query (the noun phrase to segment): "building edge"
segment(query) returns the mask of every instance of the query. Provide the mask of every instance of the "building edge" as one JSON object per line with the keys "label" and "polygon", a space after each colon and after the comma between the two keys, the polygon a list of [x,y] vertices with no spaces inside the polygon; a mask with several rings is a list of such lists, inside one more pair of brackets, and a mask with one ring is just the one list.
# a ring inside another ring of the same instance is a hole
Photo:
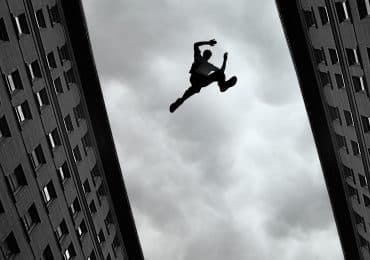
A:
{"label": "building edge", "polygon": [[351,221],[351,216],[346,198],[344,189],[341,178],[341,173],[339,167],[340,163],[338,162],[334,148],[335,146],[332,140],[331,133],[325,114],[326,112],[320,96],[319,86],[310,54],[309,47],[306,41],[306,37],[301,24],[300,19],[297,1],[275,0],[285,36],[293,62],[303,98],[305,106],[318,154],[326,185],[335,221],[345,260],[362,259],[356,243],[356,238],[354,232],[354,228]]}
{"label": "building edge", "polygon": [[117,154],[102,92],[89,37],[88,29],[82,3],[81,0],[75,1],[62,0],[61,3],[65,17],[66,25],[78,71],[81,82],[81,87],[91,120],[92,128],[96,141],[109,190],[121,233],[128,258],[130,259],[144,260],[144,256],[142,250],[134,219]]}

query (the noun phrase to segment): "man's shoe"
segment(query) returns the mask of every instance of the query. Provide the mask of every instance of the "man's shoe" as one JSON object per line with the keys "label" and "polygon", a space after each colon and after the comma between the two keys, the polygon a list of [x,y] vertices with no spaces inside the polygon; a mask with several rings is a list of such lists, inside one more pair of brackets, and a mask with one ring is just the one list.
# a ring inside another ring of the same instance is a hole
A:
{"label": "man's shoe", "polygon": [[220,87],[220,91],[223,92],[227,90],[228,88],[232,87],[236,84],[237,80],[237,78],[238,77],[234,76],[232,77],[221,86]]}
{"label": "man's shoe", "polygon": [[172,113],[183,103],[181,99],[178,99],[170,105],[169,111]]}

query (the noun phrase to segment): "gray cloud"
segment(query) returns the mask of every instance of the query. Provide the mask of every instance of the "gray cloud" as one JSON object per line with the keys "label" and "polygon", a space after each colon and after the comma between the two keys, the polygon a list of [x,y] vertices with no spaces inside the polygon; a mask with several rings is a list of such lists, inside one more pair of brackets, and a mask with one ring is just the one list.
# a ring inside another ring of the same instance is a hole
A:
{"label": "gray cloud", "polygon": [[[269,2],[236,0],[231,3],[213,0],[191,1],[158,0],[154,2],[85,0],[84,2],[92,43],[115,140],[145,256],[148,260],[233,259],[273,259],[277,255],[282,259],[343,259],[328,199],[295,75],[274,5]],[[192,61],[192,42],[216,38],[219,44],[213,48],[215,64],[221,64],[223,52],[229,51],[228,75],[236,74],[239,78],[238,86],[221,95],[215,86],[208,87],[185,103],[175,114],[169,114],[167,106],[189,86],[187,72]]]}

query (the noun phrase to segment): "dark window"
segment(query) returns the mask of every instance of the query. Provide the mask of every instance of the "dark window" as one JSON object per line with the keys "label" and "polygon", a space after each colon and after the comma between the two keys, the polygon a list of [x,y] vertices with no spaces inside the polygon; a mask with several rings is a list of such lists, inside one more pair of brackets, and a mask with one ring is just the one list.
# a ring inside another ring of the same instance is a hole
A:
{"label": "dark window", "polygon": [[352,114],[350,111],[344,110],[344,114],[346,123],[348,126],[353,126],[354,124]]}
{"label": "dark window", "polygon": [[81,161],[82,159],[80,151],[78,145],[73,149],[73,153],[74,159],[76,163]]}
{"label": "dark window", "polygon": [[364,201],[365,206],[368,207],[370,206],[370,198],[365,195],[363,195]]}
{"label": "dark window", "polygon": [[314,50],[314,54],[317,64],[319,64],[323,62],[326,64],[326,60],[324,50],[322,49],[312,49]]}
{"label": "dark window", "polygon": [[360,184],[362,187],[366,187],[368,186],[367,177],[360,174],[357,176],[359,176],[359,180]]}
{"label": "dark window", "polygon": [[346,20],[351,20],[350,15],[350,14],[347,1],[342,1],[344,2],[336,2],[335,5],[337,13],[338,19],[340,23]]}
{"label": "dark window", "polygon": [[364,17],[369,16],[370,12],[370,1],[368,0],[357,0],[357,4],[359,12],[360,18],[361,19],[366,18]]}
{"label": "dark window", "polygon": [[78,226],[77,231],[80,238],[85,234],[87,233],[87,227],[84,220],[82,220],[81,224]]}
{"label": "dark window", "polygon": [[11,232],[5,239],[1,245],[2,251],[5,257],[5,259],[10,259],[16,255],[20,252],[17,242],[14,236],[13,232]]}
{"label": "dark window", "polygon": [[48,203],[55,199],[56,199],[57,195],[53,184],[51,180],[47,185],[43,187],[43,196],[45,203]]}
{"label": "dark window", "polygon": [[108,253],[106,260],[111,260],[111,255]]}
{"label": "dark window", "polygon": [[35,97],[39,106],[39,108],[41,108],[45,105],[49,105],[50,104],[49,101],[46,90],[44,87],[43,89],[42,89],[38,92],[36,92]]}
{"label": "dark window", "polygon": [[54,260],[54,257],[51,249],[49,245],[43,250],[42,259],[45,260]]}
{"label": "dark window", "polygon": [[18,35],[25,34],[29,34],[30,32],[27,22],[26,15],[23,13],[18,16],[14,16],[13,19],[14,24]]}
{"label": "dark window", "polygon": [[367,48],[367,52],[369,61],[370,61],[370,48]]}
{"label": "dark window", "polygon": [[348,150],[346,142],[345,137],[338,134],[336,134],[336,138],[338,146],[340,149],[342,148],[346,148],[345,149],[348,154]]}
{"label": "dark window", "polygon": [[117,235],[114,237],[113,243],[112,244],[114,249],[116,249],[120,247],[121,245],[120,241]]}
{"label": "dark window", "polygon": [[55,5],[51,7],[48,7],[49,18],[52,24],[59,23],[60,23],[60,17],[57,5]]}
{"label": "dark window", "polygon": [[338,60],[338,55],[336,49],[333,49],[329,48],[329,53],[331,61],[331,62],[333,65],[338,63],[339,59]]}
{"label": "dark window", "polygon": [[79,121],[84,118],[83,107],[82,109],[82,105],[81,103],[79,104],[75,107],[73,109],[74,114],[76,121],[77,126],[79,126]]}
{"label": "dark window", "polygon": [[35,205],[33,203],[30,208],[28,210],[26,214],[22,217],[22,221],[24,226],[27,231],[30,231],[36,224],[40,222],[40,219]]}
{"label": "dark window", "polygon": [[49,52],[51,53],[47,54],[47,59],[48,65],[50,69],[56,68],[57,66],[54,54],[53,52]]}
{"label": "dark window", "polygon": [[0,118],[0,140],[3,137],[10,137],[11,135],[7,122],[5,116],[4,116]]}
{"label": "dark window", "polygon": [[63,46],[59,48],[58,46],[58,50],[61,61],[63,61],[63,62],[70,59],[68,49],[67,50],[67,46],[65,43]]}
{"label": "dark window", "polygon": [[91,214],[95,214],[97,211],[96,205],[95,204],[93,199],[89,205],[89,209],[91,213]]}
{"label": "dark window", "polygon": [[365,116],[361,116],[362,123],[364,128],[364,132],[369,132],[370,130],[370,118]]}
{"label": "dark window", "polygon": [[340,125],[341,124],[341,120],[338,108],[337,107],[333,107],[329,105],[328,104],[328,108],[331,120],[339,120]]}
{"label": "dark window", "polygon": [[326,7],[318,7],[319,12],[320,16],[320,17],[322,24],[323,25],[327,24],[329,21],[329,19]]}
{"label": "dark window", "polygon": [[8,88],[10,94],[14,92],[15,90],[19,89],[23,89],[23,84],[21,79],[20,74],[18,70],[15,70],[15,71],[8,75],[6,79],[7,84]]}
{"label": "dark window", "polygon": [[360,59],[359,53],[357,49],[346,48],[346,52],[348,61],[350,66],[353,65],[357,64],[361,64]]}
{"label": "dark window", "polygon": [[94,251],[92,251],[89,256],[87,260],[96,260],[97,259],[95,254]]}
{"label": "dark window", "polygon": [[64,252],[63,255],[64,255],[64,259],[67,260],[68,260],[76,256],[76,253],[73,245],[72,242]]}
{"label": "dark window", "polygon": [[68,235],[68,230],[67,225],[65,221],[66,220],[62,220],[62,221],[57,227],[55,231],[57,237],[60,241],[67,233]]}
{"label": "dark window", "polygon": [[98,236],[97,239],[98,237],[98,241],[101,245],[104,241],[105,243],[105,237],[102,230],[100,230],[99,234],[98,232]]}
{"label": "dark window", "polygon": [[66,162],[64,162],[62,166],[57,169],[59,177],[62,182],[71,177],[70,172],[69,170]]}
{"label": "dark window", "polygon": [[97,192],[99,196],[105,196],[106,194],[106,192],[103,184],[101,184],[100,187],[99,187]]}
{"label": "dark window", "polygon": [[2,203],[0,200],[0,214],[4,213],[5,211]]}
{"label": "dark window", "polygon": [[72,67],[71,69],[70,69],[64,73],[67,84],[69,85],[76,82],[75,78]]}
{"label": "dark window", "polygon": [[18,165],[15,169],[13,173],[8,176],[8,181],[11,189],[13,193],[17,191],[24,186],[28,185],[27,184],[27,183],[22,166],[20,165]]}
{"label": "dark window", "polygon": [[76,197],[70,206],[70,211],[72,216],[76,215],[75,214],[81,210],[79,203],[77,198]]}
{"label": "dark window", "polygon": [[28,120],[32,119],[32,115],[28,104],[27,101],[26,101],[22,103],[22,104],[15,107],[16,112],[19,123],[21,123],[27,120]]}
{"label": "dark window", "polygon": [[42,77],[41,70],[39,64],[37,60],[34,61],[26,65],[27,69],[28,76],[31,82],[35,79],[37,78],[41,78]]}
{"label": "dark window", "polygon": [[317,24],[313,10],[312,8],[311,11],[309,11],[305,10],[304,13],[305,18],[308,29],[309,28],[313,26],[317,27]]}
{"label": "dark window", "polygon": [[87,155],[87,150],[90,146],[91,148],[91,141],[89,133],[87,132],[82,139],[83,148],[84,148],[85,155]]}
{"label": "dark window", "polygon": [[95,179],[99,178],[101,177],[100,172],[97,165],[95,165],[92,170],[91,173],[92,177]]}
{"label": "dark window", "polygon": [[33,166],[35,169],[39,167],[42,164],[46,162],[45,159],[42,149],[41,145],[39,145],[31,152],[30,156]]}
{"label": "dark window", "polygon": [[65,126],[67,131],[69,132],[73,131],[73,126],[70,115],[67,115],[64,119]]}
{"label": "dark window", "polygon": [[345,87],[344,78],[343,80],[343,75],[341,74],[335,74],[336,83],[338,88],[343,88]]}
{"label": "dark window", "polygon": [[366,83],[363,77],[352,76],[353,84],[354,82],[354,87],[356,92],[365,91],[366,91],[367,87]]}
{"label": "dark window", "polygon": [[44,16],[42,9],[38,9],[40,10],[37,10],[35,14],[38,27],[41,28],[46,28],[46,24]]}
{"label": "dark window", "polygon": [[356,155],[356,156],[361,154],[360,150],[359,145],[357,142],[353,141],[351,141],[352,151],[353,149],[353,154]]}
{"label": "dark window", "polygon": [[355,196],[358,203],[360,203],[360,200],[359,195],[357,189],[356,189],[349,185],[347,185],[349,196],[351,197]]}
{"label": "dark window", "polygon": [[110,210],[107,214],[106,219],[105,217],[104,221],[106,228],[108,234],[110,234],[109,226],[114,224],[113,218]]}
{"label": "dark window", "polygon": [[365,229],[365,222],[363,217],[362,217],[354,211],[355,219],[355,223],[358,225],[362,225]]}
{"label": "dark window", "polygon": [[320,71],[319,73],[322,85],[322,86],[326,86],[330,84],[331,83],[330,79],[330,75],[329,72],[322,72]]}
{"label": "dark window", "polygon": [[63,89],[61,80],[59,77],[55,79],[53,83],[54,83],[54,87],[55,91],[57,94],[62,93],[63,93]]}
{"label": "dark window", "polygon": [[83,184],[83,187],[84,193],[90,193],[91,191],[90,185],[88,181],[88,180],[87,178]]}
{"label": "dark window", "polygon": [[57,129],[55,129],[51,132],[47,134],[48,138],[47,137],[49,145],[51,149],[57,148],[56,147],[61,145],[61,143],[59,135]]}
{"label": "dark window", "polygon": [[5,23],[4,18],[0,18],[0,41],[9,41],[9,37],[7,32]]}
{"label": "dark window", "polygon": [[369,250],[369,242],[364,238],[363,237],[361,234],[358,234],[360,239],[360,243],[361,247],[366,248],[364,249]]}
{"label": "dark window", "polygon": [[355,181],[354,174],[353,170],[344,165],[342,165],[342,167],[345,178],[351,178],[354,183],[356,183]]}

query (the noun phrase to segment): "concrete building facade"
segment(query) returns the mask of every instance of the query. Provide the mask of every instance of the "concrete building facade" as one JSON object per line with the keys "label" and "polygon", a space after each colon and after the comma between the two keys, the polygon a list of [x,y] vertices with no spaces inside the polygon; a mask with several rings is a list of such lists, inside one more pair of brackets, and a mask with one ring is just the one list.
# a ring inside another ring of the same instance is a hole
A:
{"label": "concrete building facade", "polygon": [[0,215],[0,259],[143,259],[142,253],[113,141],[88,36],[87,28],[83,12],[81,1],[53,0],[0,0]]}

